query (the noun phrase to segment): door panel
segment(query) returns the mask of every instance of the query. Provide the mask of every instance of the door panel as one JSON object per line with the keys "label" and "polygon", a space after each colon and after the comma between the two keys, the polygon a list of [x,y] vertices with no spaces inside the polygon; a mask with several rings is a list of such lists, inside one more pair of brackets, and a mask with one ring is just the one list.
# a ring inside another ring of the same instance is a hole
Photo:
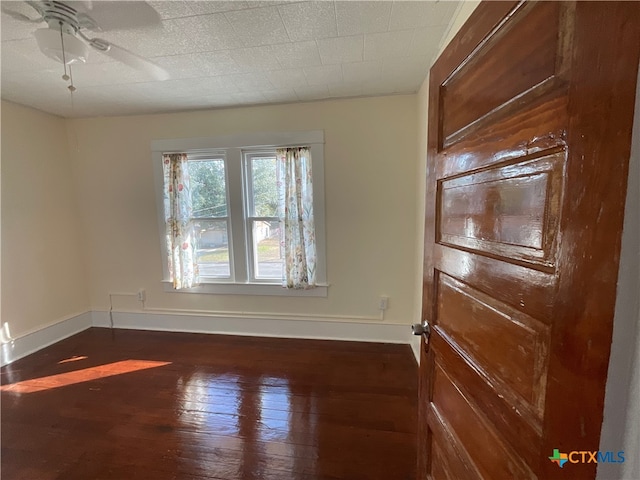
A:
{"label": "door panel", "polygon": [[438,181],[436,204],[440,206],[437,216],[436,232],[438,244],[451,245],[477,251],[488,256],[500,257],[507,261],[522,261],[548,267],[545,271],[549,271],[554,267],[560,202],[562,191],[562,178],[565,156],[565,150],[533,159],[529,156],[485,169]]}
{"label": "door panel", "polygon": [[[541,321],[550,323],[552,318],[552,297],[555,293],[555,278],[553,274],[518,264],[514,261],[507,262],[494,258],[442,245],[437,244],[432,247],[433,263],[433,272],[444,272],[455,278],[459,279],[490,295],[504,303],[513,305],[523,312]],[[424,318],[434,318],[434,314],[430,313]],[[429,299],[434,298],[430,288]],[[515,284],[518,288],[514,289]]]}
{"label": "door panel", "polygon": [[521,96],[534,97],[548,89],[556,75],[556,67],[561,67],[557,60],[560,55],[559,15],[560,7],[558,2],[546,2],[539,6],[525,5],[511,18],[499,26],[498,30],[486,38],[442,84],[440,93],[441,103],[441,145],[450,146],[472,129],[480,128],[481,124],[491,121],[496,114],[521,101]]}
{"label": "door panel", "polygon": [[[506,393],[495,394],[499,387],[492,384],[491,379],[482,372],[478,371],[471,362],[465,361],[464,356],[436,330],[430,343],[431,349],[435,352],[434,361],[452,378],[471,404],[475,405],[477,411],[486,418],[487,422],[494,425],[504,439],[506,444],[529,465],[536,461],[540,455],[539,439],[541,432],[541,422],[536,425],[535,415],[528,413],[524,406],[514,408],[515,400]],[[438,408],[431,398],[428,409]]]}
{"label": "door panel", "polygon": [[432,395],[432,402],[434,413],[431,420],[440,424],[442,428],[449,432],[454,444],[458,449],[467,453],[471,461],[480,473],[480,478],[488,478],[492,479],[505,478],[529,479],[534,478],[527,466],[518,455],[514,454],[511,447],[506,444],[497,430],[483,415],[455,382],[445,371],[445,365],[441,366],[436,356]]}
{"label": "door panel", "polygon": [[465,480],[595,478],[595,464],[571,464],[562,469],[548,459],[555,447],[563,451],[598,449],[615,298],[615,290],[640,43],[640,7],[632,2],[483,2],[431,69],[430,77],[423,315],[431,325],[431,337],[422,341],[420,376],[419,478]]}
{"label": "door panel", "polygon": [[550,328],[537,320],[441,272],[437,281],[437,314],[434,320],[435,330],[461,356],[467,358],[487,381],[490,387],[511,399],[512,403],[533,413],[536,417],[534,423],[539,429],[544,405]]}

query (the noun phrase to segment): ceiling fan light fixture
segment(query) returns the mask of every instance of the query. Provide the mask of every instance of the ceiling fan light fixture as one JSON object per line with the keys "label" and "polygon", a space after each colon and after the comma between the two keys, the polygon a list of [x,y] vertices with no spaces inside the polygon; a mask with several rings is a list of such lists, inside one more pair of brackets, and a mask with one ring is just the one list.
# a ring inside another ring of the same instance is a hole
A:
{"label": "ceiling fan light fixture", "polygon": [[[89,51],[88,45],[73,35],[48,28],[43,28],[35,31],[34,33],[38,46],[42,53],[60,63],[65,63],[68,65],[77,62],[86,62]],[[61,34],[64,38],[64,51],[62,46]]]}

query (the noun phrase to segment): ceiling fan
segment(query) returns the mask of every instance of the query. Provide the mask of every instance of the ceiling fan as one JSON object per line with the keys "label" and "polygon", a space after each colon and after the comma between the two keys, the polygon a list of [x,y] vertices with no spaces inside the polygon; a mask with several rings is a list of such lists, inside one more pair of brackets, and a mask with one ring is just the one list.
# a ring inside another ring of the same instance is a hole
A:
{"label": "ceiling fan", "polygon": [[3,6],[2,11],[17,20],[34,24],[44,22],[47,26],[34,31],[34,35],[41,51],[47,56],[65,65],[64,81],[72,79],[69,87],[70,91],[75,91],[72,78],[67,73],[67,66],[80,62],[85,63],[89,53],[90,47],[104,54],[133,68],[144,72],[154,79],[159,80],[165,80],[169,78],[168,72],[156,64],[130,51],[101,38],[93,37],[84,32],[89,31],[101,31],[100,26],[91,16],[74,8],[72,4],[83,4],[91,8],[92,2],[63,2],[49,0],[45,1],[24,1],[37,12],[39,18],[32,18],[20,12],[8,9]]}

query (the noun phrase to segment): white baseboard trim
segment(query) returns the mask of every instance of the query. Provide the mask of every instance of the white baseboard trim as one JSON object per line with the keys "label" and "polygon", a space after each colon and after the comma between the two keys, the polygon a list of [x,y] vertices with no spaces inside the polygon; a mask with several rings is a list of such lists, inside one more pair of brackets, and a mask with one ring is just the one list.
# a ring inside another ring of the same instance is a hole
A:
{"label": "white baseboard trim", "polygon": [[92,315],[90,311],[63,319],[52,324],[10,340],[8,342],[1,345],[0,360],[0,364],[3,366],[37,351],[91,327],[92,325]]}
{"label": "white baseboard trim", "polygon": [[[297,319],[252,318],[232,317],[213,315],[176,314],[141,312],[117,312],[113,311],[114,328],[197,333],[222,334],[248,336],[339,340],[407,344],[408,325],[342,321],[317,319],[311,320],[303,318]],[[109,313],[102,311],[92,311],[92,325],[98,327],[110,327]]]}
{"label": "white baseboard trim", "polygon": [[[114,328],[160,331],[288,338],[318,339],[385,343],[410,344],[419,362],[419,345],[412,336],[408,338],[408,325],[378,323],[331,319],[285,318],[287,319],[233,317],[216,315],[137,312],[121,312],[113,312]],[[37,330],[30,332],[1,345],[0,364],[3,366],[44,348],[91,327],[111,327],[108,311],[94,310],[69,317]]]}

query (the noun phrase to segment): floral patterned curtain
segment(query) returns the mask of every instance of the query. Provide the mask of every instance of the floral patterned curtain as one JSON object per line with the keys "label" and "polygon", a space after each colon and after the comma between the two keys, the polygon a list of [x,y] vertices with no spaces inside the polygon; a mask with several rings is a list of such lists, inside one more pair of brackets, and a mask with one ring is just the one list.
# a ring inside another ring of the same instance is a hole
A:
{"label": "floral patterned curtain", "polygon": [[300,148],[285,148],[277,149],[279,207],[278,211],[281,225],[281,240],[284,252],[284,263],[283,286],[292,289],[307,289],[316,287],[316,248],[313,205],[313,192],[311,162],[311,155],[308,147]]}
{"label": "floral patterned curtain", "polygon": [[195,232],[191,221],[192,213],[192,206],[187,159],[187,155],[183,153],[177,154],[163,154],[164,187],[164,203],[167,249],[169,272],[175,289],[180,289],[193,287],[199,283],[199,275],[195,247]]}

